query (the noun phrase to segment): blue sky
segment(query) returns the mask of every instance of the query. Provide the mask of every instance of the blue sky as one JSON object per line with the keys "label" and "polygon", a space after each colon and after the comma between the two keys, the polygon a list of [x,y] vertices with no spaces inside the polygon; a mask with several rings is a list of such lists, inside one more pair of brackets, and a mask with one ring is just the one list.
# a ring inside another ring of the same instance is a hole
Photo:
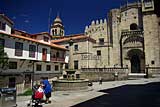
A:
{"label": "blue sky", "polygon": [[[72,34],[83,33],[85,28],[85,26],[90,24],[92,20],[101,19],[107,18],[107,13],[108,13],[110,9],[117,8],[121,5],[125,4],[127,0],[1,0],[0,7],[0,13],[4,13],[5,14],[15,23],[14,28],[26,31],[30,33],[35,33],[44,32],[48,31],[49,13],[50,9],[51,10],[50,19],[50,23],[52,23],[55,18],[55,16],[56,18],[58,11],[63,22],[65,29],[65,34],[67,35]],[[135,2],[138,0],[128,0],[128,2]]]}

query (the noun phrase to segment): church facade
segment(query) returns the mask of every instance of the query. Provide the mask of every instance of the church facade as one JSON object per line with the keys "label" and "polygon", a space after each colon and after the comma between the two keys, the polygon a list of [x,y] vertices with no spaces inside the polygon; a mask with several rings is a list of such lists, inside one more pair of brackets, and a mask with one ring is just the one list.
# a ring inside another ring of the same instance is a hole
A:
{"label": "church facade", "polygon": [[[52,40],[53,43],[66,46],[71,51],[69,55],[72,59],[70,63],[71,63],[73,69],[77,69],[78,73],[88,75],[88,77],[96,79],[100,76],[105,76],[102,78],[106,78],[108,74],[110,78],[114,78],[112,74],[117,71],[120,74],[127,76],[130,75],[138,75],[147,76],[151,74],[158,73],[160,64],[160,33],[159,35],[160,29],[160,16],[158,6],[158,0],[143,0],[140,2],[130,3],[116,9],[111,9],[107,15],[107,19],[92,21],[90,25],[85,27],[84,34],[80,34],[67,36],[62,36],[55,40],[54,35],[53,36],[54,40]],[[70,41],[74,42],[72,46],[69,45]],[[97,73],[94,72],[99,72]]]}

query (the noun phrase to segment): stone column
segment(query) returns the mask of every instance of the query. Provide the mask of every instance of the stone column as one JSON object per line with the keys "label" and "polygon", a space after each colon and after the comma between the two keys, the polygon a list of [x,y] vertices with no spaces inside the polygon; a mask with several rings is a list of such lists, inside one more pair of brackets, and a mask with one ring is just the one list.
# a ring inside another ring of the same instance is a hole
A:
{"label": "stone column", "polygon": [[74,43],[72,39],[70,39],[69,44],[69,69],[74,69],[73,60],[72,55],[73,57],[73,45]]}

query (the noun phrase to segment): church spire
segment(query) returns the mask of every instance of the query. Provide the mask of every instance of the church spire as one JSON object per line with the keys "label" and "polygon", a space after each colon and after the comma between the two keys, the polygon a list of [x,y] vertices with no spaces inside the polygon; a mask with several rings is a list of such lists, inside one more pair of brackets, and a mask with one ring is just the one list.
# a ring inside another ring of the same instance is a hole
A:
{"label": "church spire", "polygon": [[64,36],[64,27],[62,21],[60,17],[59,12],[57,12],[57,15],[52,25],[51,29],[51,33],[50,33],[53,37],[57,37]]}
{"label": "church spire", "polygon": [[60,15],[58,10],[57,14],[57,18],[60,18]]}

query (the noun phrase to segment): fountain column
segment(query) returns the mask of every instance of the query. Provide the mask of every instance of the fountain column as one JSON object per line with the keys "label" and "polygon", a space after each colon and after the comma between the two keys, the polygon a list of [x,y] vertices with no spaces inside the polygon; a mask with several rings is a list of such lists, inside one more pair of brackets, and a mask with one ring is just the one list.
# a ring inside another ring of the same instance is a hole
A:
{"label": "fountain column", "polygon": [[65,71],[67,72],[67,78],[70,79],[68,78],[73,79],[75,79],[75,74],[76,70],[75,72],[74,67],[73,53],[73,45],[74,43],[72,39],[70,39],[69,42],[69,70]]}
{"label": "fountain column", "polygon": [[72,39],[70,39],[69,44],[69,69],[72,70],[74,69],[73,60],[72,55],[73,57],[72,53],[73,55],[73,45],[74,43]]}

